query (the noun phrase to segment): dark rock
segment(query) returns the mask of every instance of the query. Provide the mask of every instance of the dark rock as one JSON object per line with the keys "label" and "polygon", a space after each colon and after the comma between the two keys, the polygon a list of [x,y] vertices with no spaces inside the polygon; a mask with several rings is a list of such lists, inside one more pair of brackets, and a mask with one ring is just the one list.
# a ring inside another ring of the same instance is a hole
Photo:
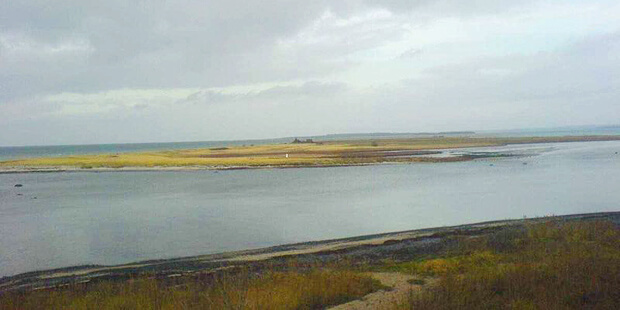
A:
{"label": "dark rock", "polygon": [[399,240],[396,240],[390,239],[385,241],[381,244],[384,245],[391,245],[396,244],[403,241]]}

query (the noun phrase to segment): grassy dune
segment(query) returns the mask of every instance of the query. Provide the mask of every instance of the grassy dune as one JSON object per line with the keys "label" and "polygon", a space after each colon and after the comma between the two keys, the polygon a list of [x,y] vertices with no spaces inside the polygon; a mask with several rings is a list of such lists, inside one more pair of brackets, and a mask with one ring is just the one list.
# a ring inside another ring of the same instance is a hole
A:
{"label": "grassy dune", "polygon": [[393,255],[408,251],[404,247],[381,259],[353,261],[343,253],[341,259],[333,263],[311,263],[307,258],[291,256],[281,265],[268,263],[266,268],[248,265],[211,273],[195,273],[180,277],[156,276],[147,274],[135,275],[131,279],[100,280],[35,291],[11,291],[0,293],[0,309],[315,309],[345,303],[384,288],[378,281],[372,278],[372,271],[390,272],[414,275],[411,293],[402,296],[402,300],[384,302],[383,309],[620,309],[620,227],[608,220],[564,220],[551,218],[546,222],[541,221],[508,226],[473,235],[464,230],[458,233],[446,235],[437,251],[428,253],[411,260],[392,261]]}
{"label": "grassy dune", "polygon": [[35,158],[0,162],[0,169],[57,168],[112,168],[135,167],[149,168],[158,167],[207,167],[216,168],[273,166],[278,167],[354,165],[384,162],[399,162],[452,161],[467,160],[471,158],[444,158],[393,156],[398,152],[409,156],[411,151],[426,151],[439,149],[503,145],[508,144],[531,143],[584,141],[620,140],[620,136],[580,136],[574,137],[485,138],[453,137],[351,141],[336,141],[302,144],[282,144],[203,149],[114,154]]}
{"label": "grassy dune", "polygon": [[392,270],[439,278],[438,284],[421,294],[413,295],[398,308],[405,309],[619,309],[620,303],[620,229],[610,222],[596,221],[597,222],[549,223],[532,225],[526,229],[509,229],[487,237],[463,240],[448,256],[398,264],[388,267]]}

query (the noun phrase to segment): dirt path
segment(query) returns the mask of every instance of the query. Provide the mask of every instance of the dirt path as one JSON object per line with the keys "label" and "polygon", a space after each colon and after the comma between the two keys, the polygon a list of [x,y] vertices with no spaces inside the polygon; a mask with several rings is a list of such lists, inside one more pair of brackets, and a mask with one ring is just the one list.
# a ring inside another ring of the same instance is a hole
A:
{"label": "dirt path", "polygon": [[380,281],[383,285],[391,287],[391,290],[382,290],[366,295],[362,299],[343,304],[330,308],[333,310],[346,310],[369,309],[392,309],[407,299],[408,294],[421,290],[423,286],[418,284],[410,284],[410,280],[418,279],[418,277],[399,273],[380,273],[376,272],[369,275]]}

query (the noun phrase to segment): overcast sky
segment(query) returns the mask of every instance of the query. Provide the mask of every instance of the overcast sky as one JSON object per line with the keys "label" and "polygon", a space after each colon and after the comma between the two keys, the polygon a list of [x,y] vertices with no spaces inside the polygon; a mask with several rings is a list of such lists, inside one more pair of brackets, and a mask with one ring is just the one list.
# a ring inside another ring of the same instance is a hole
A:
{"label": "overcast sky", "polygon": [[161,1],[21,0],[0,2],[0,145],[68,144],[243,139],[359,132],[399,132],[501,129],[620,123],[620,1],[457,0],[311,1]]}

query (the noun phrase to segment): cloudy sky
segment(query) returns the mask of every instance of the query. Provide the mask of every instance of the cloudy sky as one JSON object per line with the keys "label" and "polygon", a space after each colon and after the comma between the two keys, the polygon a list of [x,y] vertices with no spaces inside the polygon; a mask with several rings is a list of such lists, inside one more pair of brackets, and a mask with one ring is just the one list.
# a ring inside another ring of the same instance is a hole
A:
{"label": "cloudy sky", "polygon": [[361,132],[399,132],[502,129],[620,123],[620,2],[584,0],[541,1],[461,0],[307,1],[248,1],[226,0],[209,1],[43,0],[0,1],[0,145],[67,144],[242,139]]}

